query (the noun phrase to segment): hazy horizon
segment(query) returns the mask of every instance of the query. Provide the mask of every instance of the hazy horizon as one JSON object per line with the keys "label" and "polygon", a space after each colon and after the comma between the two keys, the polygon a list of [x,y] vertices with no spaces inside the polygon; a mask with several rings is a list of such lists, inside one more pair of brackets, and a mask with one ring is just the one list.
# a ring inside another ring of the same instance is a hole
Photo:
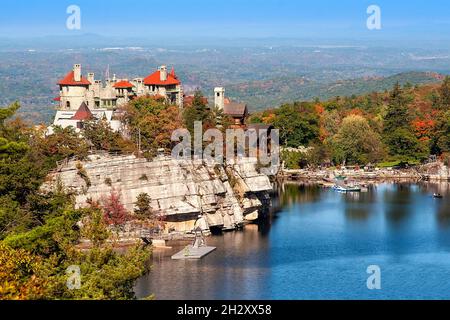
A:
{"label": "hazy horizon", "polygon": [[[0,13],[0,38],[31,38],[88,34],[94,34],[109,37],[153,38],[162,39],[193,38],[211,38],[215,39],[228,38],[310,38],[340,41],[347,39],[357,39],[376,42],[381,41],[442,41],[450,36],[450,20],[447,14],[450,4],[442,0],[427,1],[414,0],[406,2],[353,0],[339,1],[319,0],[314,2],[281,0],[218,1],[196,0],[187,1],[173,0],[167,6],[154,0],[143,1],[135,0],[125,2],[117,0],[103,1],[71,0],[54,1],[46,0],[39,1],[18,0],[1,4],[3,9]],[[366,27],[367,9],[370,5],[378,5],[381,10],[381,30],[370,30]],[[65,23],[70,15],[66,11],[70,5],[77,5],[81,11],[81,30],[68,30]]]}

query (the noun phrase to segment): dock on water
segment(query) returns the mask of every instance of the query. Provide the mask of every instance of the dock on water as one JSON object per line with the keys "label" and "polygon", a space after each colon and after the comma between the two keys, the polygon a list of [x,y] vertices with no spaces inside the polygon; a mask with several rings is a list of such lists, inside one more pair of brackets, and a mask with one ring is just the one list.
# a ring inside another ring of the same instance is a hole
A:
{"label": "dock on water", "polygon": [[173,260],[192,259],[200,259],[207,255],[216,249],[216,247],[207,246],[203,246],[197,247],[192,245],[188,245],[182,250],[175,254],[171,257]]}

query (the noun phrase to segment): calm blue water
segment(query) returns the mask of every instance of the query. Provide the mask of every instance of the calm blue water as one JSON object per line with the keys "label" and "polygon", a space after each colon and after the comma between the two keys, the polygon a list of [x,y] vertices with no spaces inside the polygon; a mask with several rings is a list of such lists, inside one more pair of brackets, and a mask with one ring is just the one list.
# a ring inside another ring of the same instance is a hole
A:
{"label": "calm blue water", "polygon": [[[182,248],[176,245],[172,250],[154,252],[152,273],[137,282],[136,291],[140,298],[154,292],[156,299],[450,299],[450,194],[448,184],[381,184],[362,194],[342,194],[316,186],[296,185],[286,185],[279,187],[279,195],[274,197],[274,205],[277,209],[268,220],[257,225],[248,225],[243,231],[227,233],[207,239],[208,244],[219,247],[216,251],[199,261],[172,261],[169,256]],[[365,271],[369,265],[378,265],[381,269],[381,290],[368,290],[366,284],[368,275]],[[443,199],[434,199],[431,195],[437,191],[447,196]]]}

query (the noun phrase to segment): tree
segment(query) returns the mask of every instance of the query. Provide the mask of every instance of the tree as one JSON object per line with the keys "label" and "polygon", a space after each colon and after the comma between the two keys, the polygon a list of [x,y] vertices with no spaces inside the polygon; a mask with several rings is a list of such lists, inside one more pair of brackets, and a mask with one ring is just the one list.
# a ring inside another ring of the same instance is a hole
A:
{"label": "tree", "polygon": [[[134,299],[133,284],[137,278],[148,272],[147,262],[150,252],[140,247],[133,248],[123,254],[116,253],[111,243],[107,242],[109,231],[104,220],[103,213],[113,223],[122,223],[126,217],[126,212],[117,195],[107,198],[104,208],[96,207],[75,210],[72,197],[64,192],[62,186],[47,194],[39,193],[39,188],[50,170],[56,167],[56,161],[75,156],[82,158],[87,154],[87,145],[72,128],[55,128],[54,134],[46,136],[44,130],[36,130],[17,120],[11,121],[19,105],[15,104],[7,108],[0,109],[0,299]],[[69,290],[66,284],[67,278],[66,269],[72,265],[80,266],[82,276],[80,290]],[[89,239],[94,248],[86,252],[78,249],[81,237]],[[85,221],[84,228],[80,229],[78,221]]]}
{"label": "tree", "polygon": [[177,106],[166,105],[164,102],[156,100],[151,97],[140,97],[130,102],[126,107],[124,120],[127,124],[130,131],[130,136],[136,145],[140,140],[141,146],[141,150],[150,157],[156,154],[156,149],[163,148],[170,151],[175,144],[171,140],[172,131],[183,127],[182,121],[179,109]]}
{"label": "tree", "polygon": [[151,200],[150,196],[146,193],[140,193],[137,198],[135,205],[134,213],[141,219],[149,219],[153,217],[153,212],[150,205]]}
{"label": "tree", "polygon": [[47,275],[43,272],[44,268],[42,259],[38,256],[34,255],[23,249],[14,249],[5,245],[0,242],[0,300],[14,300],[35,299],[39,299],[44,295],[48,281]]}
{"label": "tree", "polygon": [[203,131],[216,126],[216,118],[214,114],[208,107],[205,103],[202,94],[200,90],[196,90],[194,94],[192,105],[186,107],[183,113],[183,118],[185,127],[190,131],[192,136],[194,132],[194,123],[201,120]]}
{"label": "tree", "polygon": [[134,151],[134,144],[130,142],[125,140],[119,132],[113,131],[107,121],[103,119],[98,121],[94,120],[84,122],[83,135],[90,143],[93,149],[98,150],[103,150],[111,152],[130,151]]}
{"label": "tree", "polygon": [[306,104],[301,104],[295,103],[293,104],[285,104],[275,111],[275,117],[273,121],[274,127],[280,130],[280,144],[285,145],[283,146],[297,148],[301,146],[307,145],[315,140],[319,138],[319,120],[317,116],[314,112],[313,106]]}
{"label": "tree", "polygon": [[399,128],[406,128],[410,127],[409,124],[410,118],[408,110],[408,106],[406,102],[406,98],[398,82],[394,86],[390,94],[389,102],[384,119],[384,133],[388,134]]}
{"label": "tree", "polygon": [[120,194],[113,190],[108,197],[104,197],[101,202],[102,202],[102,208],[104,215],[104,219],[107,224],[118,226],[122,225],[126,222],[128,217],[128,213],[124,206],[120,200]]}
{"label": "tree", "polygon": [[440,99],[442,107],[445,110],[449,110],[450,108],[450,77],[448,76],[447,75],[439,89]]}
{"label": "tree", "polygon": [[411,118],[409,113],[407,100],[399,84],[397,83],[391,92],[389,102],[386,113],[384,117],[383,130],[383,137],[385,143],[389,149],[389,154],[392,156],[397,156],[407,161],[410,158],[416,159],[423,156],[423,147],[419,142],[418,138],[414,134],[411,124]]}
{"label": "tree", "polygon": [[350,115],[344,119],[338,133],[334,138],[335,142],[335,159],[343,160],[347,163],[360,164],[366,164],[369,162],[375,162],[381,160],[383,157],[383,149],[380,136],[370,127],[368,122],[364,117],[357,115]]}
{"label": "tree", "polygon": [[434,128],[434,131],[432,135],[431,142],[431,152],[434,154],[440,154],[450,152],[450,111],[444,112],[446,113],[441,113],[439,117],[437,117],[436,124]]}

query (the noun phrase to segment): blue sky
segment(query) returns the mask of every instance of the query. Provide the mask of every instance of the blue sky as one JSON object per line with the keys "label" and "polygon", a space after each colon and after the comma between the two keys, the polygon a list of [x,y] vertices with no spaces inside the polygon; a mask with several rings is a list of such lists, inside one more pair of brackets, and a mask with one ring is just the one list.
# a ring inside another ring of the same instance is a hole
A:
{"label": "blue sky", "polygon": [[[127,35],[153,37],[161,36],[174,37],[179,36],[222,37],[318,37],[329,38],[376,37],[380,38],[439,39],[450,38],[450,2],[446,0],[374,0],[370,1],[362,0],[221,0],[61,0],[15,0],[3,1],[0,10],[0,36],[35,36],[83,33],[92,33],[110,36],[122,36]],[[380,6],[382,14],[382,30],[370,31],[366,29],[367,7],[372,4]],[[66,8],[73,4],[81,7],[81,31],[68,31],[65,26],[67,17]]]}

